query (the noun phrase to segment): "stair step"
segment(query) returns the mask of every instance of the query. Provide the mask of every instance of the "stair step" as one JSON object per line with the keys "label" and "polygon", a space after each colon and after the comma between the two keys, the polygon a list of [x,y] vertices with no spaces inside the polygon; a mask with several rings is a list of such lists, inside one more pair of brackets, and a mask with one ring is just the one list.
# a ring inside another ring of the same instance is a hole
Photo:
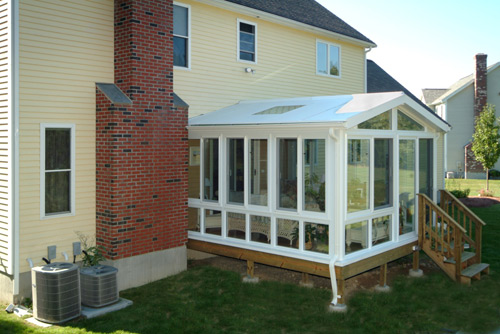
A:
{"label": "stair step", "polygon": [[480,263],[478,264],[474,264],[468,267],[461,272],[461,275],[470,278],[474,276],[488,268],[489,268],[489,264],[484,263]]}
{"label": "stair step", "polygon": [[[471,252],[463,252],[461,261],[462,263],[467,261],[475,256],[475,253]],[[454,258],[450,258],[448,259],[447,259],[443,262],[448,263],[455,264],[456,262]]]}

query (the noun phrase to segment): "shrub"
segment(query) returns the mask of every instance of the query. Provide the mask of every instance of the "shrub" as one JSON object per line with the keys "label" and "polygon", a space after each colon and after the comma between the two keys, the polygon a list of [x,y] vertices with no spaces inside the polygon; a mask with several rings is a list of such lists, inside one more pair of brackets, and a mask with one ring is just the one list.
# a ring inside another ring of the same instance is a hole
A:
{"label": "shrub", "polygon": [[470,193],[470,189],[468,188],[464,190],[457,189],[455,190],[451,190],[450,193],[451,193],[457,198],[464,198],[468,197]]}
{"label": "shrub", "polygon": [[492,178],[500,178],[500,171],[494,169],[490,169],[492,170],[489,170],[489,177]]}
{"label": "shrub", "polygon": [[482,197],[494,197],[494,195],[493,191],[485,189],[481,189],[479,193],[479,196]]}

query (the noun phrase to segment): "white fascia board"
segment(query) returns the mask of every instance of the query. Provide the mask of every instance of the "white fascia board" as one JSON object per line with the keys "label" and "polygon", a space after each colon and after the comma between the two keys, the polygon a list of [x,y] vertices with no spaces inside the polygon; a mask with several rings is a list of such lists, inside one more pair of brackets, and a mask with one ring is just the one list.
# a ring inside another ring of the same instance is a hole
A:
{"label": "white fascia board", "polygon": [[293,28],[315,33],[316,34],[335,39],[368,48],[374,48],[378,46],[374,43],[371,43],[337,33],[335,33],[325,29],[319,28],[303,23],[265,12],[240,5],[228,2],[224,0],[194,0],[207,5],[213,6],[235,12],[254,17]]}

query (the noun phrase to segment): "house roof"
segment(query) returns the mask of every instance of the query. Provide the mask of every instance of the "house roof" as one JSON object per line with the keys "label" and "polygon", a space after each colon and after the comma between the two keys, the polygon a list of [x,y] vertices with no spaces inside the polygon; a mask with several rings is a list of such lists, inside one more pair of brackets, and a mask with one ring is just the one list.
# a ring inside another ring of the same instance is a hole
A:
{"label": "house roof", "polygon": [[377,64],[371,60],[367,60],[367,93],[390,92],[402,91],[403,92],[430,113],[444,122],[440,117],[436,114],[424,103],[414,95],[383,69]]}
{"label": "house roof", "polygon": [[336,126],[342,126],[346,128],[350,128],[381,113],[404,104],[408,105],[435,126],[445,131],[449,131],[449,126],[438,117],[433,116],[419,104],[402,92],[380,93],[311,97],[246,101],[242,101],[234,105],[216,111],[189,119],[189,127],[211,126],[258,125],[269,125],[318,124]]}
{"label": "house roof", "polygon": [[426,89],[422,89],[422,93],[423,101],[425,104],[429,105],[439,97],[441,96],[449,90],[446,88],[442,88],[436,89],[424,88]]}
{"label": "house roof", "polygon": [[320,4],[313,0],[226,0],[225,1],[265,12],[315,27],[346,36],[375,45],[375,43],[356,30]]}
{"label": "house roof", "polygon": [[[470,74],[454,83],[447,91],[431,103],[431,105],[436,105],[444,102],[470,85],[474,83],[474,74]],[[487,74],[488,74],[500,66],[500,62],[490,65],[487,69]]]}

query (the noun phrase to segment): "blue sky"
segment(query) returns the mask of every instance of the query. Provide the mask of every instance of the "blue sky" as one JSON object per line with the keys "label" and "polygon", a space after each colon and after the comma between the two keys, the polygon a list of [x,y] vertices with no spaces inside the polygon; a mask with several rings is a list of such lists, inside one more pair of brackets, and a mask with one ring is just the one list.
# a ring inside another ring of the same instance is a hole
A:
{"label": "blue sky", "polygon": [[488,66],[500,61],[500,0],[421,0],[417,1],[387,0],[372,1],[366,0],[316,0],[321,4],[377,44],[377,48],[372,49],[366,56],[374,61],[419,98],[422,88],[447,88],[456,81],[474,71],[474,55],[478,53],[488,54]]}

